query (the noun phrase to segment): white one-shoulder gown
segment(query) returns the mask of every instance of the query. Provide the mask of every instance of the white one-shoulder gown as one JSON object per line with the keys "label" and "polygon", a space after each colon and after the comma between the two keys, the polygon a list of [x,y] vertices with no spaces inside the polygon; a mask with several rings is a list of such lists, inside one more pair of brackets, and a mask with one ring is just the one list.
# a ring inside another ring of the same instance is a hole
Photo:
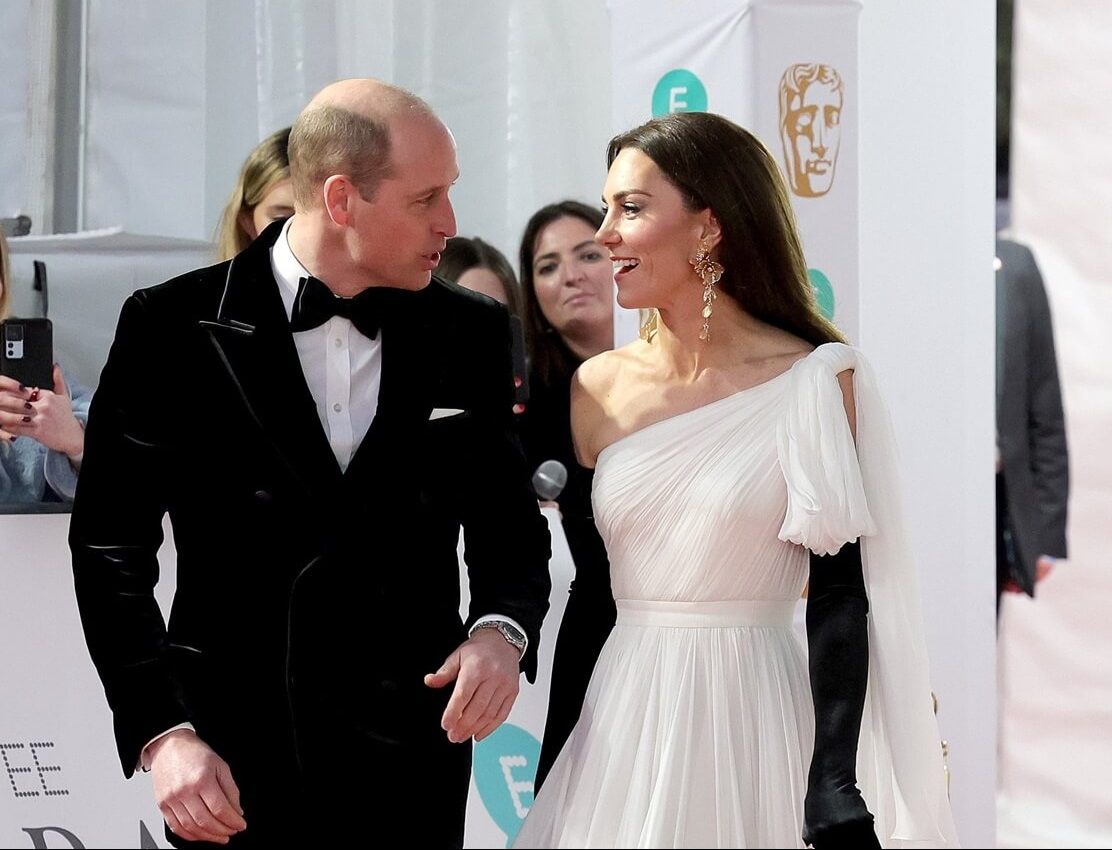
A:
{"label": "white one-shoulder gown", "polygon": [[[808,549],[824,555],[859,537],[870,604],[870,679],[858,759],[858,779],[883,846],[956,847],[931,696],[913,563],[902,532],[891,430],[867,363],[849,345],[825,344],[772,380],[646,427],[608,446],[598,457],[593,496],[596,519],[609,554],[619,618],[594,671],[581,716],[516,839],[514,847],[801,847],[804,799],[814,723],[804,651],[791,628],[793,610],[807,580]],[[857,446],[850,434],[837,373],[853,368],[858,428]]]}

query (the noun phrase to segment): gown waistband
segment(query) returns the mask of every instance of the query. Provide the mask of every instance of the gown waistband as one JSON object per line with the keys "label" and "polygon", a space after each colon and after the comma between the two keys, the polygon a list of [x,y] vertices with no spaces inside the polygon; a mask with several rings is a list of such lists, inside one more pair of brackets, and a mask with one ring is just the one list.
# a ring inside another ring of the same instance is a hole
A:
{"label": "gown waistband", "polygon": [[760,627],[790,627],[793,622],[796,600],[734,600],[699,602],[618,599],[616,603],[618,625],[697,628]]}

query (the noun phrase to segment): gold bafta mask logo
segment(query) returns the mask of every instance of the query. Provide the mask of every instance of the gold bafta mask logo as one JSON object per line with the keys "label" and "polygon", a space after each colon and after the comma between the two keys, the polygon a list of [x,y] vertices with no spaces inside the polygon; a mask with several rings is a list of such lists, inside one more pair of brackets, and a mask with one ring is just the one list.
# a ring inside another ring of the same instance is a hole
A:
{"label": "gold bafta mask logo", "polygon": [[780,134],[784,152],[785,167],[792,191],[800,197],[820,197],[829,191],[833,183],[840,143],[840,118],[843,104],[844,86],[841,77],[832,66],[811,63],[790,65],[781,78],[779,89]]}

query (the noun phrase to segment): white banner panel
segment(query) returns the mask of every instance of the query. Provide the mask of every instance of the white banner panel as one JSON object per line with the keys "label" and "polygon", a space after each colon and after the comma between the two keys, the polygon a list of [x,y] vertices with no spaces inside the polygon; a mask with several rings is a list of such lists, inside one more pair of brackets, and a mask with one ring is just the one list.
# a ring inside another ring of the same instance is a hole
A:
{"label": "white banner panel", "polygon": [[[800,227],[811,280],[821,307],[853,341],[858,331],[857,23],[861,5],[853,0],[831,0],[823,4],[777,0],[609,0],[612,17],[613,129],[617,133],[669,112],[706,111],[722,114],[759,136],[781,165]],[[617,311],[616,332],[620,342],[636,336],[636,315],[627,311]]]}
{"label": "white banner panel", "polygon": [[[0,647],[0,763],[0,847],[166,847],[162,819],[154,803],[149,777],[140,773],[129,782],[123,778],[115,748],[109,709],[101,686],[87,652],[75,600],[67,539],[69,514],[35,515],[0,515]],[[475,746],[471,790],[467,809],[466,847],[506,847],[517,832],[533,801],[533,780],[546,716],[553,651],[574,568],[556,509],[544,509],[552,535],[553,554],[550,567],[553,585],[551,608],[542,631],[537,684],[524,682],[510,718],[494,734]],[[176,553],[168,520],[164,525],[166,541],[159,555],[162,572],[157,592],[165,617],[175,587]],[[461,557],[462,612],[468,605],[466,570]]]}
{"label": "white banner panel", "polygon": [[[519,696],[507,721],[488,738],[474,746],[471,790],[466,815],[465,848],[508,848],[533,803],[534,779],[547,712],[554,648],[574,572],[574,566],[557,509],[547,508],[542,511],[548,520],[552,539],[552,555],[549,566],[552,583],[550,607],[542,628],[536,683],[530,686],[522,677]],[[466,614],[469,599],[461,538],[460,553],[462,598],[461,614]]]}
{"label": "white banner panel", "polygon": [[765,142],[781,164],[798,221],[811,278],[820,306],[852,341],[858,340],[859,322],[858,297],[858,115],[857,28],[860,4],[851,0],[829,0],[825,3],[761,2],[755,6],[754,42],[756,73],[755,116],[750,128]]}
{"label": "white banner panel", "polygon": [[995,4],[950,0],[917,3],[868,0],[860,17],[860,338],[889,404],[900,447],[905,514],[919,567],[933,687],[939,699],[939,728],[949,745],[951,799],[960,838],[965,847],[993,847],[996,742],[995,681],[994,417],[993,218],[995,99]]}
{"label": "white banner panel", "polygon": [[[131,781],[125,781],[115,747],[110,714],[99,679],[88,655],[76,605],[68,544],[69,514],[37,515],[0,515],[0,580],[4,589],[0,596],[0,691],[0,846],[15,848],[169,847],[163,833],[163,819],[154,802],[149,777],[141,773]],[[171,579],[160,586],[160,602],[171,588],[175,559],[172,545],[166,544],[160,558]]]}
{"label": "white banner panel", "polygon": [[[615,135],[658,116],[680,111],[709,111],[719,113],[751,129],[753,122],[753,95],[756,83],[752,45],[752,2],[744,0],[608,0],[611,17],[612,129]],[[639,313],[614,305],[615,342],[618,346],[638,337]]]}
{"label": "white banner panel", "polygon": [[752,100],[755,84],[752,49],[752,6],[751,0],[610,0],[611,26],[612,112],[614,132],[623,132],[658,115],[684,111],[707,111],[720,113],[748,127],[752,120]]}

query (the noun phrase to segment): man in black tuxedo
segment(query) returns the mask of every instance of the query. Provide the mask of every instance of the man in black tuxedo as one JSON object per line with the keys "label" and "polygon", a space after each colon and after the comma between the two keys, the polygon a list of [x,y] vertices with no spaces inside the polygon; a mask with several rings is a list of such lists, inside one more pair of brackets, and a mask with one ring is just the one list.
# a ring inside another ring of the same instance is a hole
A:
{"label": "man in black tuxedo", "polygon": [[[447,194],[458,175],[453,139],[427,105],[408,92],[373,80],[346,80],[323,89],[297,118],[289,144],[297,213],[272,225],[235,259],[133,294],[126,303],[92,409],[71,530],[76,592],[87,640],[109,700],[124,773],[148,767],[171,840],[258,845],[296,840],[360,838],[461,847],[472,739],[481,740],[505,719],[516,697],[520,671],[535,676],[537,638],[549,596],[549,540],[513,430],[509,320],[501,305],[431,276],[456,220]],[[167,627],[153,596],[165,513],[170,514],[178,555],[177,589]],[[460,620],[457,539],[463,525],[471,598],[469,617]]]}
{"label": "man in black tuxedo", "polygon": [[1069,479],[1067,443],[1049,305],[1042,278],[1030,249],[1006,239],[997,239],[996,286],[997,338],[997,577],[998,597],[1002,591],[1023,592],[1034,597],[1036,584],[1048,574],[1057,559],[1066,557],[1066,528]]}

